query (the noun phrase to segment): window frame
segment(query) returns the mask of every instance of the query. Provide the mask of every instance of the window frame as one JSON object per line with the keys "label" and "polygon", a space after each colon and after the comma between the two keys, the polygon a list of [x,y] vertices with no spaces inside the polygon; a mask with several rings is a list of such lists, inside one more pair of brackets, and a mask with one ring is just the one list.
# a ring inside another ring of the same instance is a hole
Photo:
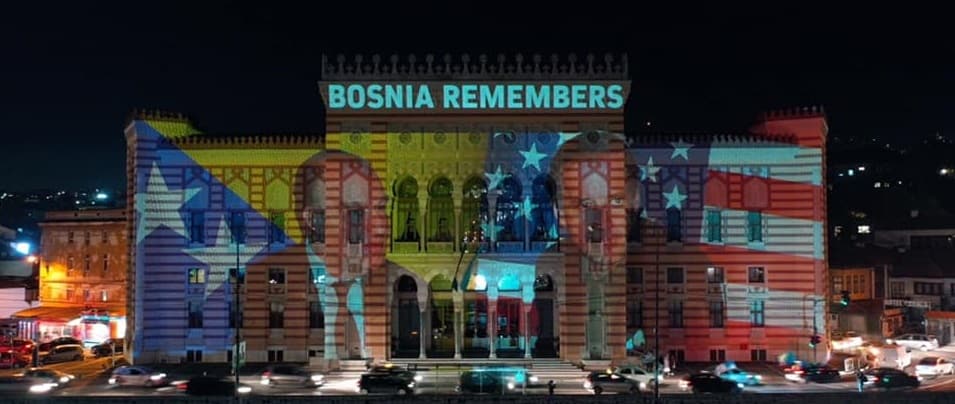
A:
{"label": "window frame", "polygon": [[762,211],[747,211],[746,228],[746,232],[747,242],[753,244],[759,244],[764,242],[763,234],[765,230],[764,231],[763,221],[764,217]]}
{"label": "window frame", "polygon": [[725,271],[724,267],[715,267],[711,266],[706,268],[706,272],[707,284],[711,285],[714,284],[725,284]]}
{"label": "window frame", "polygon": [[725,328],[725,319],[726,307],[725,303],[721,300],[710,300],[709,303],[709,312],[710,328]]}
{"label": "window frame", "polygon": [[[767,284],[767,271],[765,266],[747,266],[747,279],[748,283],[753,284]],[[754,273],[760,273],[760,277],[754,278]],[[759,269],[755,272],[753,271]]]}
{"label": "window frame", "polygon": [[[276,301],[269,302],[269,309],[268,328],[273,329],[285,329],[285,303],[280,302]],[[276,307],[280,307],[280,311],[276,311]]]}
{"label": "window frame", "polygon": [[[666,285],[686,285],[686,273],[685,268],[681,267],[666,267]],[[678,270],[680,274],[679,281],[671,281],[671,274],[676,272]]]}
{"label": "window frame", "polygon": [[[722,226],[722,211],[718,209],[707,209],[705,213],[706,227],[706,238],[708,243],[723,243]],[[713,219],[712,215],[715,215],[715,222]]]}
{"label": "window frame", "polygon": [[190,285],[202,285],[206,284],[207,280],[206,268],[196,267],[187,268],[187,283]]}
{"label": "window frame", "polygon": [[749,303],[750,309],[750,323],[751,327],[757,328],[761,328],[765,327],[765,300],[761,299],[754,299]]}

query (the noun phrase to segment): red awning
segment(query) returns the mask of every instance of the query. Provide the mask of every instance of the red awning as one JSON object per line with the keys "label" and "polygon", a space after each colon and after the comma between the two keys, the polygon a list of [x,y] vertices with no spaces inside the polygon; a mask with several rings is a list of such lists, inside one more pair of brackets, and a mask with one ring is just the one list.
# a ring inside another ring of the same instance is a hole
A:
{"label": "red awning", "polygon": [[923,315],[927,319],[955,319],[955,312],[943,311],[928,311]]}

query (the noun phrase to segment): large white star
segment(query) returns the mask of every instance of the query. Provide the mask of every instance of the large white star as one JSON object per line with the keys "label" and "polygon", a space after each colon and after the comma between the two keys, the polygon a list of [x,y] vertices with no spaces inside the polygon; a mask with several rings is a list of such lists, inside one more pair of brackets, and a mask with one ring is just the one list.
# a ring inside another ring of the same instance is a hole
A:
{"label": "large white star", "polygon": [[137,214],[136,233],[136,243],[142,242],[153,231],[163,226],[182,236],[187,238],[186,227],[179,212],[184,201],[192,199],[200,190],[199,188],[186,189],[180,192],[170,191],[159,169],[158,165],[154,163],[146,180],[146,187],[145,192],[135,193],[135,207]]}
{"label": "large white star", "polygon": [[223,216],[220,223],[213,245],[194,248],[187,248],[182,251],[208,266],[208,271],[205,295],[207,298],[214,291],[226,283],[229,276],[229,269],[234,268],[238,262],[240,268],[246,266],[248,262],[265,248],[264,244],[253,245],[247,244],[239,244],[238,249],[235,244],[231,244],[231,230]]}
{"label": "large white star", "polygon": [[539,171],[541,171],[540,164],[540,160],[541,160],[547,157],[547,154],[538,152],[536,146],[536,142],[533,142],[531,147],[529,151],[519,151],[524,157],[524,162],[522,168],[526,168],[529,166],[533,166]]}
{"label": "large white star", "polygon": [[652,182],[657,182],[656,176],[661,168],[654,165],[653,161],[652,156],[650,156],[646,165],[640,165],[639,167],[641,171],[641,181],[644,181],[648,179]]}
{"label": "large white star", "polygon": [[687,199],[687,196],[680,193],[678,186],[674,183],[672,190],[668,193],[664,192],[663,194],[667,201],[665,210],[674,207],[678,209],[682,209],[682,202]]}
{"label": "large white star", "polygon": [[686,143],[681,140],[677,142],[671,142],[670,144],[674,147],[674,151],[672,152],[671,159],[675,159],[676,157],[681,156],[686,160],[688,160],[688,150],[694,146],[693,144]]}
{"label": "large white star", "polygon": [[559,138],[557,144],[557,148],[559,148],[565,143],[575,138],[581,134],[580,132],[570,133],[559,132]]}
{"label": "large white star", "polygon": [[485,175],[489,181],[488,190],[492,190],[498,188],[503,180],[507,176],[502,173],[501,165],[498,165],[495,172],[491,173],[485,173]]}

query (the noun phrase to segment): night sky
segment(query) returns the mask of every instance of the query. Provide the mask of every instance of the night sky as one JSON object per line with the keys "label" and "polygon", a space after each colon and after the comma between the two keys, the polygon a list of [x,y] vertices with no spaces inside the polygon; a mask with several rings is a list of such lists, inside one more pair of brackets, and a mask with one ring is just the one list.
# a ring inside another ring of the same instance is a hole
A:
{"label": "night sky", "polygon": [[5,6],[0,15],[0,119],[4,130],[0,155],[0,189],[105,187],[121,189],[124,179],[124,121],[134,107],[185,112],[203,131],[246,133],[322,133],[323,111],[317,87],[322,53],[366,54],[487,53],[629,53],[632,84],[628,123],[652,122],[654,130],[737,132],[744,130],[759,110],[822,103],[828,113],[832,135],[905,139],[955,131],[955,67],[949,22],[932,20],[947,15],[940,10],[835,10],[797,2],[789,9],[731,10],[682,4],[674,10],[636,5],[634,11],[590,1],[594,9],[567,9],[552,1],[539,8],[489,2],[410,7],[411,1],[380,8],[363,2],[314,2],[314,7],[266,8],[233,2],[206,1],[196,4],[166,2],[140,5],[81,2],[67,7],[45,4],[29,10]]}

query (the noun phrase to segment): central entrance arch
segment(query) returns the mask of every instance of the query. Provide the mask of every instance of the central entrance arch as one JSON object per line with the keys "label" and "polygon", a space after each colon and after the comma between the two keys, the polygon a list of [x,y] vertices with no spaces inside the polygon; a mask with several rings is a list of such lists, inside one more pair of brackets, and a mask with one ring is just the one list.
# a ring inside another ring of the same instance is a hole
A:
{"label": "central entrance arch", "polygon": [[420,310],[417,295],[418,290],[415,280],[407,275],[402,275],[395,284],[395,297],[392,309],[393,318],[397,319],[393,326],[393,334],[397,340],[394,347],[393,356],[397,358],[418,358],[420,353],[420,340],[422,334]]}

